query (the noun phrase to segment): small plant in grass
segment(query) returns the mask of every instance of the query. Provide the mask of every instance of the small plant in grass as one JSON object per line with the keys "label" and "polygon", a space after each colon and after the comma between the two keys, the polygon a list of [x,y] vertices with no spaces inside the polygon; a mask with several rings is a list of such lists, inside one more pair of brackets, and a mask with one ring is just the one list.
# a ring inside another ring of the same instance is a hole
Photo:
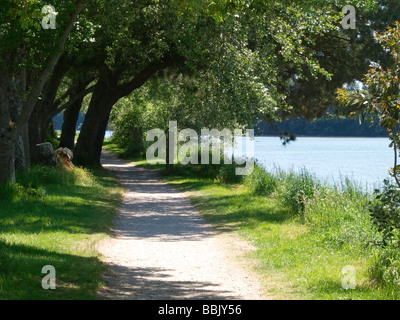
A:
{"label": "small plant in grass", "polygon": [[315,177],[304,169],[299,173],[291,172],[284,177],[283,186],[279,190],[278,196],[281,200],[282,204],[289,207],[293,211],[291,212],[297,213],[303,216],[305,206],[305,202],[313,196],[315,192],[319,185]]}
{"label": "small plant in grass", "polygon": [[270,173],[266,172],[264,168],[256,164],[252,173],[245,178],[244,184],[249,190],[255,194],[262,195],[269,195],[273,193],[276,189],[278,185],[277,179]]}
{"label": "small plant in grass", "polygon": [[233,164],[225,164],[227,165],[222,165],[215,180],[220,183],[226,184],[235,183],[240,183],[243,179],[241,175],[236,175],[236,170],[237,166]]}
{"label": "small plant in grass", "polygon": [[[398,241],[394,241],[383,247],[376,250],[375,255],[371,264],[369,268],[370,278],[371,278],[385,288],[390,294],[392,299],[400,299],[400,252],[399,248]],[[399,239],[398,234],[396,239]]]}
{"label": "small plant in grass", "polygon": [[18,183],[7,183],[0,186],[0,201],[13,201],[19,199],[24,199],[33,197],[34,198],[41,198],[46,195],[46,191],[44,187],[35,185],[33,187],[31,183],[25,185]]}

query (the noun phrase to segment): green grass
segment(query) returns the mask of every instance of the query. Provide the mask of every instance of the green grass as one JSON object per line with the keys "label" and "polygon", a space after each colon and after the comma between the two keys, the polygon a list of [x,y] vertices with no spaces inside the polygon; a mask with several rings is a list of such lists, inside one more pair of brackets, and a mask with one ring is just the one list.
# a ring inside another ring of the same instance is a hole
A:
{"label": "green grass", "polygon": [[[102,283],[101,276],[106,267],[101,261],[101,257],[95,248],[96,243],[108,236],[114,215],[122,197],[122,189],[116,179],[101,167],[88,171],[76,167],[72,173],[62,169],[53,169],[33,166],[28,175],[18,175],[16,186],[2,186],[3,195],[0,199],[0,299],[95,299],[97,290]],[[41,283],[42,279],[46,274],[40,273],[45,265],[53,265],[56,271],[56,290],[43,290]]]}
{"label": "green grass", "polygon": [[[395,248],[383,248],[374,244],[379,242],[380,236],[370,219],[367,208],[371,196],[346,178],[335,186],[326,186],[313,175],[305,171],[299,173],[279,171],[264,175],[257,166],[252,176],[239,183],[220,183],[215,177],[215,172],[208,177],[200,176],[201,166],[175,166],[175,173],[165,174],[163,165],[151,166],[142,159],[124,154],[117,145],[111,144],[109,150],[140,166],[160,169],[165,181],[186,192],[197,209],[219,232],[235,232],[255,246],[256,250],[247,254],[248,261],[264,281],[266,294],[276,299],[332,299],[336,300],[359,299],[365,300],[400,299],[400,278],[398,270],[399,255]],[[349,275],[345,272],[347,265],[355,269],[355,289],[344,289],[342,284]]]}
{"label": "green grass", "polygon": [[[267,294],[279,299],[384,299],[391,298],[390,294],[375,286],[369,279],[368,267],[374,256],[374,252],[362,252],[346,247],[338,248],[324,242],[323,238],[315,233],[309,225],[302,222],[300,218],[282,206],[276,198],[256,195],[249,193],[244,186],[236,185],[219,185],[210,180],[198,178],[187,178],[176,176],[168,176],[163,178],[178,188],[188,193],[192,202],[207,220],[220,232],[235,231],[252,244],[258,249],[248,255],[249,260],[256,261],[256,270],[263,278]],[[345,276],[341,270],[348,265],[354,266],[356,270],[356,290],[350,289],[346,290],[342,288],[342,281]]]}

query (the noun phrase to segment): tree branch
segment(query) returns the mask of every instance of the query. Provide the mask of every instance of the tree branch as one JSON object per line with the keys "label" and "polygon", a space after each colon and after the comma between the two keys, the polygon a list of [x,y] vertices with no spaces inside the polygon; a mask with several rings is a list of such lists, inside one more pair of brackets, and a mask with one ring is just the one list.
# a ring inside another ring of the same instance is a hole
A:
{"label": "tree branch", "polygon": [[158,71],[166,68],[182,60],[184,58],[178,56],[174,57],[170,55],[160,60],[155,62],[148,65],[143,69],[135,76],[129,82],[119,85],[116,90],[116,97],[119,98],[129,95],[132,91],[140,87],[152,76]]}
{"label": "tree branch", "polygon": [[28,121],[36,103],[41,92],[45,84],[62,54],[63,51],[70,32],[78,16],[83,9],[85,5],[88,0],[78,0],[76,3],[76,7],[74,12],[73,12],[70,20],[66,26],[63,32],[61,39],[57,47],[58,53],[52,57],[50,57],[44,69],[40,74],[29,95],[26,102],[23,107],[22,111],[16,122],[15,131],[14,133],[16,136],[20,134],[24,128],[24,126]]}
{"label": "tree branch", "polygon": [[[53,108],[52,109],[56,108],[59,104],[60,105],[63,100],[64,100],[74,92],[76,88],[76,86],[70,86],[66,92],[52,103]],[[80,82],[84,84],[83,88],[84,88],[89,84],[97,78],[94,76],[90,76],[90,77],[83,81]],[[92,90],[88,92],[85,95],[90,92],[92,92]]]}
{"label": "tree branch", "polygon": [[[70,98],[67,103],[66,103],[59,107],[50,114],[51,119],[53,117],[62,111],[69,108],[70,107],[78,100],[84,97],[88,94],[94,91],[96,84],[95,84],[82,91],[78,94],[73,96],[70,96]],[[59,104],[61,101],[58,102],[58,103]]]}

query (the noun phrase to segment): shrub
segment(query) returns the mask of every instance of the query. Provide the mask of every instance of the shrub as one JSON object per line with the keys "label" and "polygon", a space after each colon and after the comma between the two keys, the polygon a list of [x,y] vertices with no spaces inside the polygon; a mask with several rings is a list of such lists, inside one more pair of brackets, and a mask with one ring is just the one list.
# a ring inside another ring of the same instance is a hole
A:
{"label": "shrub", "polygon": [[9,201],[11,201],[23,194],[24,190],[24,188],[21,184],[17,183],[6,183],[0,185],[0,200]]}
{"label": "shrub", "polygon": [[27,173],[18,173],[16,178],[18,183],[22,184],[25,187],[38,188],[39,186],[52,184],[53,185],[92,185],[94,181],[93,175],[86,169],[75,167],[71,170],[67,170],[63,167],[48,167],[37,165],[30,167]]}
{"label": "shrub", "polygon": [[375,255],[369,268],[369,276],[381,285],[387,288],[393,288],[390,291],[392,295],[391,299],[398,299],[400,292],[400,250],[398,243],[391,242],[383,248],[379,248],[379,250],[376,250]]}
{"label": "shrub", "polygon": [[236,175],[236,170],[237,166],[233,164],[225,164],[227,165],[222,165],[216,178],[216,181],[220,183],[228,184],[233,183],[240,183],[243,179],[241,175]]}
{"label": "shrub", "polygon": [[270,173],[266,172],[264,168],[255,164],[253,172],[249,175],[245,177],[245,186],[252,192],[259,195],[269,195],[275,191],[278,185],[277,179]]}
{"label": "shrub", "polygon": [[378,229],[383,235],[383,240],[385,245],[392,240],[396,233],[400,232],[400,190],[395,186],[390,184],[388,180],[384,180],[384,186],[382,191],[376,190],[374,196],[375,196],[373,200],[370,204],[368,209],[372,218]]}
{"label": "shrub", "polygon": [[72,174],[68,173],[64,168],[40,166],[41,165],[35,165],[30,167],[26,173],[20,171],[16,176],[16,180],[25,187],[30,187],[34,188],[38,187],[42,185],[51,184],[69,184],[73,183],[74,179]]}

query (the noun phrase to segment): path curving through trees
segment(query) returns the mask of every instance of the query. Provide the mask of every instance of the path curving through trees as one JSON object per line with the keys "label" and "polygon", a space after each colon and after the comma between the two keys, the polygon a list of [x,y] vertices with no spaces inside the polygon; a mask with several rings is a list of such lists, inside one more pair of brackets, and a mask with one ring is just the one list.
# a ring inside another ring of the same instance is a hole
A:
{"label": "path curving through trees", "polygon": [[98,293],[101,299],[133,299],[137,300],[180,299],[250,299],[254,300],[269,299],[264,295],[260,280],[244,264],[240,256],[250,249],[250,245],[231,234],[218,234],[201,216],[191,204],[184,193],[161,181],[157,171],[133,166],[108,153],[102,153],[102,165],[116,175],[126,190],[121,206],[116,215],[111,239],[107,239],[100,244],[98,249],[104,256],[104,261],[110,267],[104,275],[105,285]]}

